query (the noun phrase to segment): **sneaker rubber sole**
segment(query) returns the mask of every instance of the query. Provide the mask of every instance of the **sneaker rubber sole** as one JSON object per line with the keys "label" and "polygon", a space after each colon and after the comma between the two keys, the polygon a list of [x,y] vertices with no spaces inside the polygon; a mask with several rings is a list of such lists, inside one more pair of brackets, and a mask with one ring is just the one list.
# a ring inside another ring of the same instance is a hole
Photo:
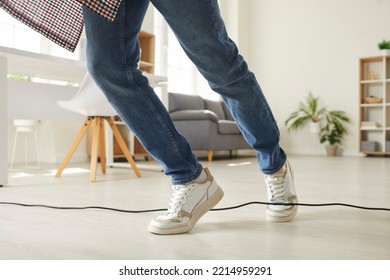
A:
{"label": "sneaker rubber sole", "polygon": [[276,213],[271,210],[266,209],[266,218],[268,221],[275,222],[289,222],[294,219],[297,213],[298,209],[298,208],[296,205],[295,208],[293,212],[288,215],[281,216],[277,216],[274,214]]}

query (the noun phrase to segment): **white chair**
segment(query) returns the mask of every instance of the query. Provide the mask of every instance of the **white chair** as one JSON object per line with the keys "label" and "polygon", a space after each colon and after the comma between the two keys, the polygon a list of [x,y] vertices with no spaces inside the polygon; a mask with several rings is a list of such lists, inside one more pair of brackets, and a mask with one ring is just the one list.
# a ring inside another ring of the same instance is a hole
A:
{"label": "white chair", "polygon": [[[16,149],[18,142],[18,134],[24,134],[24,140],[25,164],[24,168],[40,168],[39,154],[38,149],[38,142],[37,129],[38,121],[32,120],[17,119],[13,122],[15,129],[15,133],[12,152],[10,169],[14,169],[14,162]],[[30,133],[34,140],[35,151],[36,157],[36,166],[29,166],[28,161],[29,163],[29,154],[28,149],[29,145],[28,140],[28,133]]]}
{"label": "white chair", "polygon": [[60,166],[56,174],[56,177],[60,177],[62,173],[88,129],[92,125],[91,161],[90,166],[90,181],[96,181],[96,174],[98,158],[98,154],[100,153],[101,170],[104,175],[106,172],[105,135],[104,136],[105,126],[104,120],[106,120],[111,128],[114,136],[118,143],[120,148],[134,171],[137,177],[140,177],[141,175],[125,142],[113,120],[113,117],[117,115],[117,113],[108,101],[100,89],[95,83],[88,73],[85,76],[78,92],[73,98],[68,101],[58,101],[58,105],[69,110],[86,116],[86,119],[72,145]]}

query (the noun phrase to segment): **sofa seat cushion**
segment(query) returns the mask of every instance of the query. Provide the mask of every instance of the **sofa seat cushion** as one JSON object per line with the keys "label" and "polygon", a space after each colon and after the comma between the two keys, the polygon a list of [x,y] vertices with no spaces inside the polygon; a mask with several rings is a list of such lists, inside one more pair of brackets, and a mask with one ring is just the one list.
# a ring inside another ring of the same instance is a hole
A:
{"label": "sofa seat cushion", "polygon": [[219,120],[218,123],[218,133],[221,134],[241,134],[241,133],[237,125],[234,121],[226,120]]}

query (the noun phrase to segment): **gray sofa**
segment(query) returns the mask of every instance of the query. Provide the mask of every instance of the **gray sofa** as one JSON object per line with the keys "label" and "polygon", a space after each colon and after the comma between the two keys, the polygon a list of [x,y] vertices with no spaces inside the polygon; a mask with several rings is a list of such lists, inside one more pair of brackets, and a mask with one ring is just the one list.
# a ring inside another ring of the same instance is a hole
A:
{"label": "gray sofa", "polygon": [[177,93],[168,93],[169,107],[169,113],[177,129],[188,141],[193,151],[208,151],[208,160],[212,162],[213,151],[228,150],[231,155],[232,150],[245,149],[251,149],[243,137],[237,125],[224,102],[204,99],[199,96],[189,95]]}

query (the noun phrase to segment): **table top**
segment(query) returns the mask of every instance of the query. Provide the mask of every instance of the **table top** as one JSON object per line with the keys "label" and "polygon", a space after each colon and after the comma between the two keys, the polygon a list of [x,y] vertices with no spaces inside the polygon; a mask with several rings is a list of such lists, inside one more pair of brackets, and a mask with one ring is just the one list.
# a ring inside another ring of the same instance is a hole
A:
{"label": "table top", "polygon": [[44,79],[59,80],[64,80],[77,83],[81,83],[86,71],[86,63],[83,61],[69,59],[48,55],[29,52],[0,46],[0,56],[6,57],[8,61],[8,74],[21,75],[39,77]]}

